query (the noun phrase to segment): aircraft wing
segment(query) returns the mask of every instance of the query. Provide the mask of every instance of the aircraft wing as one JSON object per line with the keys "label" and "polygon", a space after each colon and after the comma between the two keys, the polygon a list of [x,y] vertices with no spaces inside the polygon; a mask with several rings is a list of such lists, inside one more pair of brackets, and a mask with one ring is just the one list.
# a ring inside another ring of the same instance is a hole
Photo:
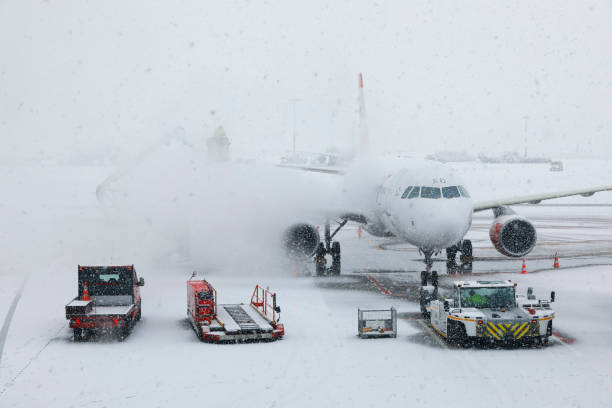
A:
{"label": "aircraft wing", "polygon": [[594,193],[602,191],[608,191],[612,190],[612,185],[607,186],[601,186],[593,188],[578,189],[559,192],[529,195],[503,199],[478,202],[474,203],[473,211],[476,212],[499,207],[518,204],[527,203],[536,204],[544,200],[559,198],[577,195],[581,195],[585,197],[592,196]]}
{"label": "aircraft wing", "polygon": [[300,165],[288,164],[279,164],[276,166],[280,167],[293,169],[311,172],[323,173],[339,175],[343,175],[345,174],[344,170],[338,168],[326,167],[309,166],[305,165],[304,166]]}

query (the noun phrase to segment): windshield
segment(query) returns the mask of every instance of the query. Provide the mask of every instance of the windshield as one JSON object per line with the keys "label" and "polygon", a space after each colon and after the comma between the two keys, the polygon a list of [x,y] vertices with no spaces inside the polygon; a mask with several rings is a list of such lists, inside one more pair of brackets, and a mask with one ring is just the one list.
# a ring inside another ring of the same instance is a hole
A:
{"label": "windshield", "polygon": [[458,186],[458,188],[460,191],[462,196],[468,198],[470,198],[470,196],[465,186]]}
{"label": "windshield", "polygon": [[88,269],[86,268],[79,273],[79,293],[82,294],[83,287],[83,283],[87,282],[90,295],[95,296],[108,296],[129,295],[133,294],[134,281],[133,272],[127,269],[103,270]]}
{"label": "windshield", "polygon": [[407,198],[407,197],[410,192],[412,188],[412,186],[410,186],[406,188],[401,197],[401,199],[403,199]]}
{"label": "windshield", "polygon": [[442,193],[444,198],[455,198],[460,197],[459,189],[455,186],[451,186],[449,187],[443,187],[442,189]]}
{"label": "windshield", "polygon": [[492,308],[512,308],[515,304],[515,287],[480,287],[478,288],[461,288],[461,307]]}
{"label": "windshield", "polygon": [[440,188],[434,187],[427,187],[423,186],[421,189],[421,197],[423,198],[427,198],[438,199],[441,197],[441,193]]}
{"label": "windshield", "polygon": [[420,187],[414,187],[407,198],[412,199],[418,197],[420,192]]}

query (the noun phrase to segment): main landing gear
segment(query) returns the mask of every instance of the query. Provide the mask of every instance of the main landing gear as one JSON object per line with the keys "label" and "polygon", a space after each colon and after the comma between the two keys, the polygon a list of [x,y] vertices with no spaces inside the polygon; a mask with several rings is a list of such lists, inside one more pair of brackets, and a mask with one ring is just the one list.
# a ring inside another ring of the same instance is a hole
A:
{"label": "main landing gear", "polygon": [[[461,242],[446,249],[447,259],[447,270],[449,274],[460,273],[472,273],[473,251],[471,240],[462,240]],[[459,251],[461,254],[460,259],[461,265],[457,264],[456,260],[456,256]]]}
{"label": "main landing gear", "polygon": [[446,249],[447,261],[455,262],[457,252],[461,252],[460,261],[463,262],[473,262],[473,249],[471,240],[462,240],[461,242]]}
{"label": "main landing gear", "polygon": [[[339,241],[332,241],[333,238],[348,221],[347,219],[341,220],[333,233],[331,233],[330,222],[326,220],[324,235],[324,242],[319,243],[315,252],[314,258],[316,274],[317,276],[332,275],[340,275],[341,271],[341,247]],[[331,254],[332,261],[331,266],[327,268],[327,262],[326,255]]]}

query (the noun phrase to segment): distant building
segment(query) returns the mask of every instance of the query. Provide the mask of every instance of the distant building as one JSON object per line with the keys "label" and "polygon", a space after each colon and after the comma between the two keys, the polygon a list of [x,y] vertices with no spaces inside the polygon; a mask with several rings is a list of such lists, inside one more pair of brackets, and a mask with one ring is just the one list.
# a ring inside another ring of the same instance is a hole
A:
{"label": "distant building", "polygon": [[439,151],[432,154],[427,155],[426,158],[428,160],[438,161],[443,163],[456,162],[469,162],[477,160],[473,155],[463,151],[455,151],[445,150],[443,151]]}
{"label": "distant building", "polygon": [[563,166],[563,162],[561,161],[551,161],[550,166],[550,171],[563,171],[564,167]]}
{"label": "distant building", "polygon": [[209,137],[206,141],[207,152],[209,160],[215,162],[220,162],[229,161],[229,151],[230,141],[221,125],[219,126],[212,137]]}
{"label": "distant building", "polygon": [[531,157],[521,156],[515,152],[505,152],[498,156],[488,156],[482,153],[478,155],[478,160],[483,163],[528,163],[532,164],[543,163],[550,163],[552,159],[543,157]]}

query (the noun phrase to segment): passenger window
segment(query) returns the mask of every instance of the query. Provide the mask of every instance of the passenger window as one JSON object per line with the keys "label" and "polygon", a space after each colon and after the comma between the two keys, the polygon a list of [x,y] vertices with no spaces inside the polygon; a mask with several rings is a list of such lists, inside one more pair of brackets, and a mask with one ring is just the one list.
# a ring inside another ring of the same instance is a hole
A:
{"label": "passenger window", "polygon": [[408,197],[408,199],[412,199],[418,197],[419,197],[420,191],[420,187],[416,186],[412,189],[412,190]]}
{"label": "passenger window", "polygon": [[460,194],[458,189],[455,185],[450,187],[443,187],[442,190],[443,198],[449,198],[447,199],[460,197]]}
{"label": "passenger window", "polygon": [[408,194],[409,194],[411,189],[412,189],[412,186],[408,186],[410,187],[407,187],[401,197],[401,199],[403,199],[407,198]]}
{"label": "passenger window", "polygon": [[424,198],[438,199],[441,198],[441,192],[440,188],[434,187],[422,187],[421,190],[421,197]]}
{"label": "passenger window", "polygon": [[460,185],[458,188],[461,194],[461,196],[468,198],[470,198],[470,196],[466,188],[465,187]]}

